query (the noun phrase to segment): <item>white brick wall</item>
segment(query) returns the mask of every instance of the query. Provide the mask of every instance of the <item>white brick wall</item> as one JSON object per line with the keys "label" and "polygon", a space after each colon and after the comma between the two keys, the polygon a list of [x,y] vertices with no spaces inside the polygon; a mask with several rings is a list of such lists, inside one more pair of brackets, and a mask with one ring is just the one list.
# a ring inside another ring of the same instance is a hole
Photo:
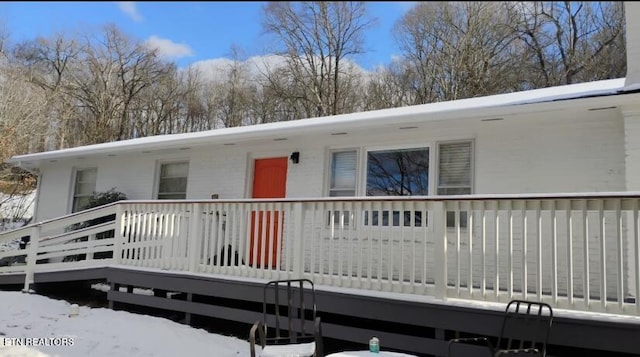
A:
{"label": "white brick wall", "polygon": [[190,162],[189,181],[187,191],[187,198],[192,199],[210,199],[212,194],[218,194],[220,199],[243,198],[247,197],[245,191],[247,180],[247,152],[243,150],[215,149],[202,148],[194,151],[190,156]]}
{"label": "white brick wall", "polygon": [[503,121],[487,122],[478,131],[476,143],[476,193],[535,193],[624,191],[624,159],[623,124],[618,110],[588,111],[581,111],[521,116],[513,118],[507,118]]}

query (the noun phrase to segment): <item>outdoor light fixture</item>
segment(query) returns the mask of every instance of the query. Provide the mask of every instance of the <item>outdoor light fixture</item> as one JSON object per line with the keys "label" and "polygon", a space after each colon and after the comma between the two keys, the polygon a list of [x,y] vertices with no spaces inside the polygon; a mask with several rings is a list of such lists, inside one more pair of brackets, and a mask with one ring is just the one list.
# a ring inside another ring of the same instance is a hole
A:
{"label": "outdoor light fixture", "polygon": [[290,156],[291,161],[295,164],[298,164],[299,162],[299,152],[293,152]]}

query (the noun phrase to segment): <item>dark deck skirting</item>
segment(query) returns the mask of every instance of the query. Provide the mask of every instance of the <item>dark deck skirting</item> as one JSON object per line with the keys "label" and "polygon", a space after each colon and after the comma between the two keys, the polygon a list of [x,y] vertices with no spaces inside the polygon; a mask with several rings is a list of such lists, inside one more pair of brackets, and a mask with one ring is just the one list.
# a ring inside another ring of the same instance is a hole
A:
{"label": "dark deck skirting", "polygon": [[[502,315],[501,311],[479,309],[469,307],[411,301],[400,301],[383,297],[346,292],[324,290],[316,284],[317,307],[323,323],[323,333],[325,337],[360,344],[365,348],[368,340],[375,335],[380,339],[382,348],[408,352],[423,355],[447,355],[447,340],[461,334],[495,336],[499,331]],[[100,267],[62,271],[37,273],[34,278],[35,284],[34,288],[38,293],[38,284],[48,284],[58,282],[74,282],[103,281],[113,288],[105,294],[111,308],[130,305],[159,309],[183,314],[185,323],[191,323],[192,316],[203,316],[250,325],[261,317],[262,285],[265,281],[255,280],[234,280],[217,277],[185,275],[174,272],[151,271],[111,267]],[[606,320],[584,319],[560,317],[556,314],[550,339],[550,356],[573,355],[572,348],[582,356],[615,355],[640,356],[640,325]],[[0,289],[24,283],[24,274],[0,274]],[[150,295],[132,293],[134,288],[153,289],[154,293]],[[472,355],[478,351],[470,347],[467,354]],[[119,287],[126,287],[125,291],[120,291]]]}

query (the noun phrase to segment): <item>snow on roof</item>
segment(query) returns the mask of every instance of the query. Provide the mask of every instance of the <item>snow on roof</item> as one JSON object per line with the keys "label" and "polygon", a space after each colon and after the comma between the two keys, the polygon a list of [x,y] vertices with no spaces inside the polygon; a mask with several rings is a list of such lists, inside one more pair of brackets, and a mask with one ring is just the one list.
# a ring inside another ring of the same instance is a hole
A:
{"label": "snow on roof", "polygon": [[396,108],[312,118],[239,127],[217,129],[199,132],[153,136],[38,153],[15,156],[8,161],[14,163],[71,157],[81,155],[102,154],[135,150],[144,150],[174,146],[231,141],[236,142],[258,138],[279,133],[306,133],[314,129],[345,125],[358,126],[384,123],[392,120],[397,122],[398,117],[409,117],[419,115],[430,114],[431,120],[440,119],[451,113],[473,112],[479,109],[501,108],[510,106],[548,102],[598,96],[620,94],[634,89],[630,87],[626,88],[624,78],[590,82],[480,97]]}

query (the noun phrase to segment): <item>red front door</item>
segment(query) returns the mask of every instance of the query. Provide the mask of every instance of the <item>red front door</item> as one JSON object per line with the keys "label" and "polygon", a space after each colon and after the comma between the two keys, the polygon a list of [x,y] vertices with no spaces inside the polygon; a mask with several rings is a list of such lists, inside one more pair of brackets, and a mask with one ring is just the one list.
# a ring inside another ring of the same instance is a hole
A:
{"label": "red front door", "polygon": [[[275,267],[279,257],[280,247],[280,243],[279,235],[281,231],[282,223],[280,212],[274,211],[253,211],[251,221],[251,236],[249,264],[252,265],[257,264],[258,267],[265,266]],[[286,193],[286,182],[288,158],[277,158],[261,159],[255,160],[254,167],[253,189],[252,198],[284,198]]]}

